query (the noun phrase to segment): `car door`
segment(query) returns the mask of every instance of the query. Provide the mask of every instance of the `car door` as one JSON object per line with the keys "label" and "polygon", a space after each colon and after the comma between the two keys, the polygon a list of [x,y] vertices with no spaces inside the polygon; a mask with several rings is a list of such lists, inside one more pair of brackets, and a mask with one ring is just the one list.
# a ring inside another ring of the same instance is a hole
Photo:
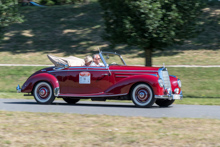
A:
{"label": "car door", "polygon": [[88,71],[91,75],[91,79],[90,90],[89,88],[90,93],[98,93],[103,92],[111,86],[111,84],[109,80],[110,79],[109,77],[110,75],[108,70],[104,67],[90,67],[89,66]]}
{"label": "car door", "polygon": [[109,81],[109,71],[104,67],[71,67],[67,70],[66,71],[65,76],[67,77],[64,85],[65,85],[65,90],[61,90],[66,92],[64,93],[66,94],[80,94],[84,95],[87,94],[93,94],[102,93],[111,85]]}

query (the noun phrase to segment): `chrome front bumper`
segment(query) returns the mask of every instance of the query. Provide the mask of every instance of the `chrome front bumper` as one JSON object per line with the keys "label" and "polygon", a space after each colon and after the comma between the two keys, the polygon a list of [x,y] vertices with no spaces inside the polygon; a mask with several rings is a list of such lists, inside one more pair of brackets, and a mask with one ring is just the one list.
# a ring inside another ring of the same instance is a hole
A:
{"label": "chrome front bumper", "polygon": [[16,87],[17,93],[21,93],[21,89],[19,85]]}
{"label": "chrome front bumper", "polygon": [[155,95],[155,98],[158,99],[166,99],[173,100],[180,99],[180,101],[183,97],[182,92],[181,90],[180,94],[175,94],[161,95]]}

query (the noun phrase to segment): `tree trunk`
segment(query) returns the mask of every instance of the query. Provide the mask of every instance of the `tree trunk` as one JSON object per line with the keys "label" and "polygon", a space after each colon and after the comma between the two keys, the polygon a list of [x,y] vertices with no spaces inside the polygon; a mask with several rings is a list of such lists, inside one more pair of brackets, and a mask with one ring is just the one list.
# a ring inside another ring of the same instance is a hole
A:
{"label": "tree trunk", "polygon": [[152,49],[146,48],[145,49],[145,66],[152,66]]}

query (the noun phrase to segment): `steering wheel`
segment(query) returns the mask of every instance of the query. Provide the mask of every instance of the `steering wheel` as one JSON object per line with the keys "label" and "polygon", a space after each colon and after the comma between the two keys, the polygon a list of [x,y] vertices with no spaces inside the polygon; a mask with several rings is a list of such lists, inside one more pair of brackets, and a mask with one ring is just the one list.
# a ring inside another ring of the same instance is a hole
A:
{"label": "steering wheel", "polygon": [[109,66],[114,65],[119,65],[115,62],[111,62],[113,63],[109,64]]}

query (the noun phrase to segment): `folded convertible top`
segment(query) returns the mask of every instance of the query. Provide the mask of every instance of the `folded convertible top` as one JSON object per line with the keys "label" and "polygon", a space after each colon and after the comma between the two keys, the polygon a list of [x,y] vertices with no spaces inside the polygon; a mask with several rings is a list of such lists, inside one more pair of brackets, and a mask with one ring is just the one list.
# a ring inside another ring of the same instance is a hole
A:
{"label": "folded convertible top", "polygon": [[85,61],[83,59],[72,56],[66,57],[58,57],[51,55],[47,55],[50,61],[57,67],[64,67],[65,65],[72,66],[83,66],[85,65]]}

